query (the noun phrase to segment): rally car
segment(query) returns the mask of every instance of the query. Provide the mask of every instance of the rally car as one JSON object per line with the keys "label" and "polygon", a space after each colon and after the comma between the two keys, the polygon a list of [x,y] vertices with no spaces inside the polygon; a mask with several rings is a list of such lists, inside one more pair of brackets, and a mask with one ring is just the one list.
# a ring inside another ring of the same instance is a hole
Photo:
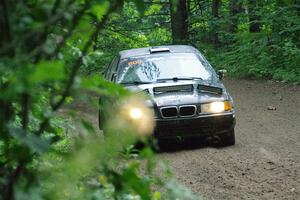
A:
{"label": "rally car", "polygon": [[[147,94],[151,100],[147,107],[153,110],[156,124],[153,136],[158,139],[195,137],[204,136],[211,139],[224,146],[235,145],[235,115],[232,96],[231,97],[221,81],[224,74],[220,69],[217,73],[203,55],[195,47],[184,45],[170,45],[168,46],[161,46],[141,48],[120,51],[118,55],[112,60],[105,73],[105,79],[121,85],[134,92],[143,92]],[[101,127],[103,117],[103,113],[99,112],[99,122]]]}

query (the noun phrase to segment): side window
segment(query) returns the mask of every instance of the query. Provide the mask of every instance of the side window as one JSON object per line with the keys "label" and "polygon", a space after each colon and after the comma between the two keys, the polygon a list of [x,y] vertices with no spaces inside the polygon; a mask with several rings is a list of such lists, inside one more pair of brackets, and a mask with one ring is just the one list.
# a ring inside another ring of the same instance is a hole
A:
{"label": "side window", "polygon": [[105,78],[110,81],[113,81],[114,75],[115,77],[115,72],[119,61],[119,57],[117,56],[116,55],[110,64],[105,74]]}

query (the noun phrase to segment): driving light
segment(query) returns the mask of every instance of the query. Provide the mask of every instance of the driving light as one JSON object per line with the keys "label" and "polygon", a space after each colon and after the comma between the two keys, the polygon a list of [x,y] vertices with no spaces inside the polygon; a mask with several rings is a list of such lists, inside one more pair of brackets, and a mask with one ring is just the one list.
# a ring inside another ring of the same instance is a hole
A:
{"label": "driving light", "polygon": [[129,114],[130,118],[135,119],[133,120],[137,120],[140,119],[143,115],[143,113],[141,109],[139,108],[132,108],[129,110]]}
{"label": "driving light", "polygon": [[118,109],[119,113],[114,115],[113,119],[109,125],[114,129],[119,129],[122,133],[122,131],[126,132],[135,133],[139,135],[148,135],[153,133],[154,128],[155,124],[154,119],[154,110],[146,106],[146,99],[142,96],[137,95],[133,95],[126,98],[121,102],[120,103]]}
{"label": "driving light", "polygon": [[220,113],[226,111],[228,111],[232,109],[232,105],[231,105],[230,101],[225,101],[223,102],[215,102],[203,104],[201,106],[201,112],[204,113]]}

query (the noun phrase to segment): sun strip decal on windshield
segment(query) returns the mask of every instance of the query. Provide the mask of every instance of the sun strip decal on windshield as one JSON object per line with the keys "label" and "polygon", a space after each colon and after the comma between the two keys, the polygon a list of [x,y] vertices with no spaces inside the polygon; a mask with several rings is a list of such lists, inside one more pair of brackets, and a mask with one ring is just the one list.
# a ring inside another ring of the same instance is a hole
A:
{"label": "sun strip decal on windshield", "polygon": [[126,64],[129,66],[140,64],[143,62],[140,60],[132,60],[134,61],[130,61]]}

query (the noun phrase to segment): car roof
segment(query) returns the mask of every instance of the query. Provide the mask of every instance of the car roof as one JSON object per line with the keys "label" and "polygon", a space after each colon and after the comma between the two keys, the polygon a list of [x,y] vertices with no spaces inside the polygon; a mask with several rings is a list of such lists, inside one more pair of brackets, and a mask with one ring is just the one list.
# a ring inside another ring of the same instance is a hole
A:
{"label": "car roof", "polygon": [[[143,56],[148,55],[154,54],[152,52],[151,54],[151,50],[157,50],[159,51],[154,53],[156,54],[161,54],[166,53],[165,49],[170,50],[166,52],[169,53],[199,53],[199,51],[195,48],[191,46],[185,45],[163,45],[165,46],[160,46],[148,47],[132,49],[120,51],[119,54],[120,58],[123,59],[131,57]],[[162,50],[160,53],[159,49],[163,49]]]}

